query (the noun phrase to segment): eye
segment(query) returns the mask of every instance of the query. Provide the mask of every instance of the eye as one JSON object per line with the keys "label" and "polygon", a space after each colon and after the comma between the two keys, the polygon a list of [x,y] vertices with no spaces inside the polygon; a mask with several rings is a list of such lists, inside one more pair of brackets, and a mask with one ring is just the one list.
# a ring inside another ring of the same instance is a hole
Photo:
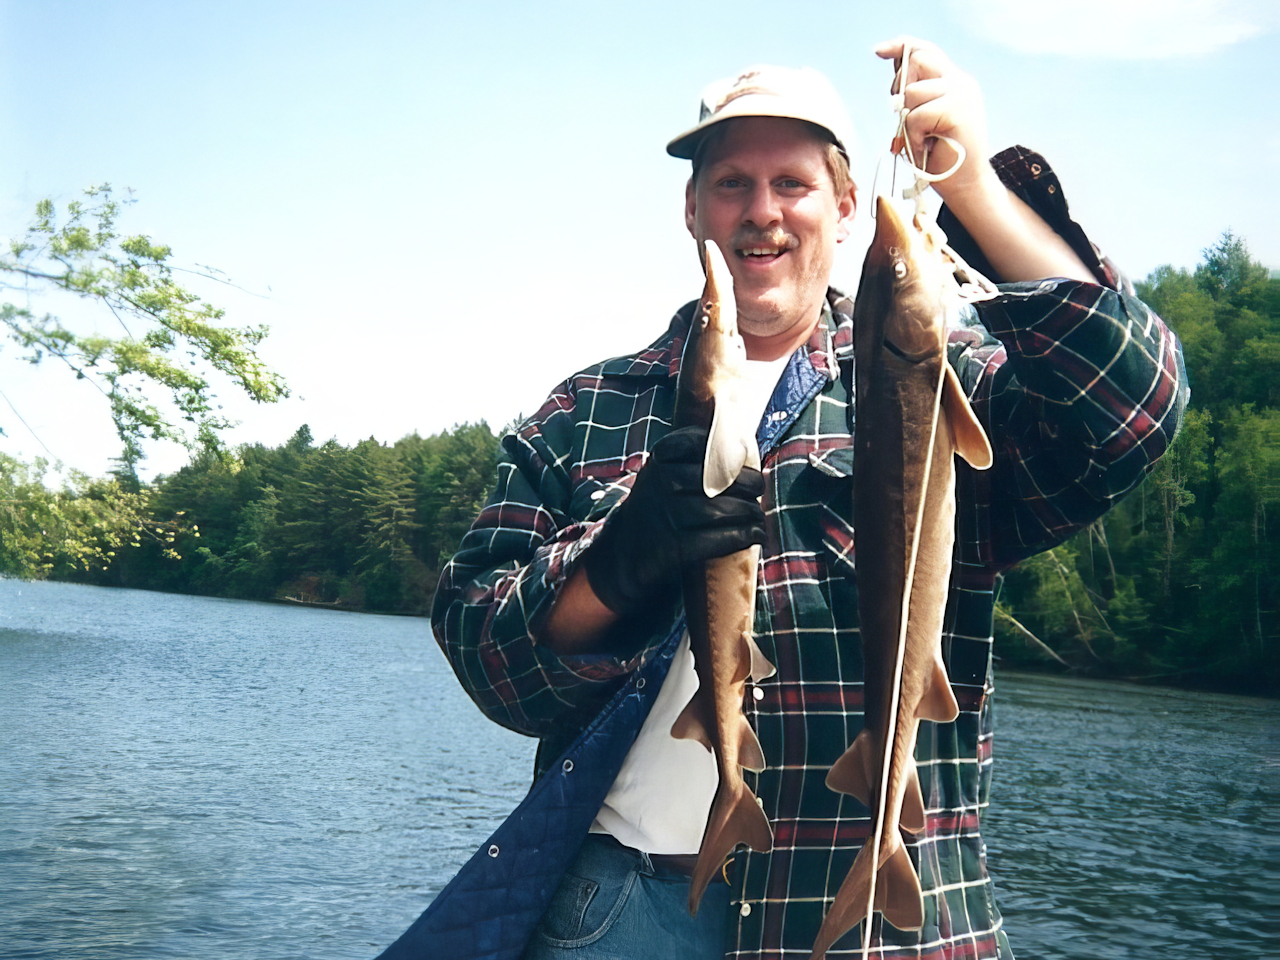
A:
{"label": "eye", "polygon": [[894,276],[899,280],[904,279],[908,272],[907,264],[902,260],[894,260],[893,267]]}

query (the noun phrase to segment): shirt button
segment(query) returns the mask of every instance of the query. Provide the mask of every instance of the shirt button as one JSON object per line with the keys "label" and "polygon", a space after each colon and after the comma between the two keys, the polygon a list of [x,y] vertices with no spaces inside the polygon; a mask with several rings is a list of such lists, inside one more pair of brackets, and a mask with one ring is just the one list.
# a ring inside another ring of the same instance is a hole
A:
{"label": "shirt button", "polygon": [[746,902],[742,902],[740,909],[740,916],[747,917],[751,914],[752,910],[750,903]]}
{"label": "shirt button", "polygon": [[604,489],[600,489],[595,491],[590,494],[590,499],[593,501],[598,501],[602,499],[606,495],[606,491]]}
{"label": "shirt button", "polygon": [[762,701],[766,695],[764,691],[760,686],[755,686],[752,690],[753,699],[757,701]]}
{"label": "shirt button", "polygon": [[1047,187],[1049,193],[1052,194],[1056,193],[1056,187],[1052,184]]}

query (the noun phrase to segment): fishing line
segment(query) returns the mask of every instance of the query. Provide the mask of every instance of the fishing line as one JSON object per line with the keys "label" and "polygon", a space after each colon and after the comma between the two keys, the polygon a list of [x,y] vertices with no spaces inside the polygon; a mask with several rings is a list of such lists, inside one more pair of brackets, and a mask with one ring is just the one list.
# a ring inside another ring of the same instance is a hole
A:
{"label": "fishing line", "polygon": [[[880,852],[885,830],[888,784],[896,734],[911,600],[925,507],[932,468],[947,360],[944,353],[939,370],[925,462],[923,484],[917,509],[902,603],[890,712],[883,758],[872,853],[867,907],[863,924],[862,959],[867,960],[871,947],[871,935]],[[930,186],[955,174],[964,164],[967,154],[963,145],[953,138],[935,133],[926,137],[920,165],[917,161],[905,128],[910,110],[905,103],[905,86],[913,48],[904,44],[901,64],[892,89],[891,106],[899,118],[890,153],[894,158],[890,188],[891,194],[896,190],[897,161],[901,158],[913,175],[913,186],[903,190],[902,199],[914,200],[917,229],[923,213],[923,194]],[[961,301],[968,302],[989,299],[998,293],[994,285],[943,242],[941,251],[952,263]],[[931,149],[930,140],[941,140],[955,151],[957,159],[945,172],[933,174],[926,170]],[[873,197],[876,182],[873,178]]]}
{"label": "fishing line", "polygon": [[863,934],[863,960],[867,958],[870,951],[871,923],[874,912],[875,890],[879,859],[887,811],[887,794],[890,766],[897,725],[899,700],[904,666],[906,637],[909,624],[910,602],[931,472],[943,389],[945,381],[946,361],[945,356],[940,367],[930,428],[920,499],[917,508],[910,555],[903,595],[894,679],[890,703],[894,705],[890,712],[877,809],[876,829],[873,838],[874,845],[871,861],[870,888]]}

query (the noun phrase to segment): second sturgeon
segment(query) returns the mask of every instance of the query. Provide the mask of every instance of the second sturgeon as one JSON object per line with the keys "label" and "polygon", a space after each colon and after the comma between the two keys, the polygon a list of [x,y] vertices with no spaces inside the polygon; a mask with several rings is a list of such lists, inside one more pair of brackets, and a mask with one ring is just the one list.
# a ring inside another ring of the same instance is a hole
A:
{"label": "second sturgeon", "polygon": [[920,719],[949,723],[959,711],[942,659],[941,630],[951,572],[955,516],[955,453],[979,470],[992,464],[991,445],[947,359],[946,301],[957,288],[943,250],[945,238],[935,224],[903,223],[889,202],[878,198],[875,236],[867,254],[855,305],[854,533],[859,616],[864,662],[864,729],[828,773],[827,786],[860,799],[872,812],[873,832],[859,852],[822,925],[810,959],[819,958],[844,932],[871,918],[872,907],[899,930],[919,929],[923,922],[922,887],[899,830],[917,834],[925,828],[925,811],[913,753]]}
{"label": "second sturgeon", "polygon": [[[695,916],[703,893],[729,853],[741,842],[762,853],[772,850],[773,835],[768,819],[741,775],[743,768],[759,773],[765,765],[760,742],[742,711],[746,681],[770,676],[776,671],[761,653],[751,635],[760,547],[752,546],[724,557],[683,565],[682,577],[687,624],[699,687],[672,727],[674,738],[698,740],[715,754],[719,780],[691,881],[688,906]],[[699,426],[709,430],[703,472],[704,493],[711,498],[725,492],[745,466],[760,469],[760,457],[755,435],[758,417],[743,409],[736,396],[746,374],[746,347],[738,331],[732,278],[721,250],[712,241],[705,241],[706,286],[683,350],[673,427]]]}

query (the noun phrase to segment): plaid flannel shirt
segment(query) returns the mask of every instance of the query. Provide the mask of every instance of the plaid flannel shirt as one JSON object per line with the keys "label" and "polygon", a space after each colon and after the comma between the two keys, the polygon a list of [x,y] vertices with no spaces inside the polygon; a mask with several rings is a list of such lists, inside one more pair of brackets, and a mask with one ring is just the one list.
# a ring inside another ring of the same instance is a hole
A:
{"label": "plaid flannel shirt", "polygon": [[[1141,479],[1173,439],[1188,395],[1178,341],[1070,221],[1058,182],[1041,156],[1014,147],[992,160],[1005,183],[1041,214],[1094,270],[1098,284],[1061,280],[1003,285],[999,298],[968,309],[950,336],[950,358],[994,444],[996,465],[982,474],[959,463],[956,561],[944,626],[944,652],[961,713],[951,724],[921,723],[916,754],[927,811],[927,830],[909,845],[926,896],[924,929],[907,933],[876,921],[881,955],[918,958],[1011,958],[988,875],[978,821],[989,797],[992,735],[990,655],[994,583],[1001,568],[1060,542],[1097,517]],[[768,541],[761,551],[755,631],[762,650],[779,671],[744,702],[769,766],[748,780],[773,824],[775,843],[772,853],[739,852],[734,863],[736,925],[728,957],[806,957],[824,913],[874,824],[860,802],[826,789],[824,775],[862,727],[862,675],[852,523],[852,299],[831,290],[823,324],[791,360],[810,376],[785,375],[765,414],[782,432],[763,460]],[[668,633],[675,611],[656,611],[651,622],[623,624],[603,653],[561,658],[535,639],[560,589],[644,462],[648,451],[670,428],[681,348],[697,302],[680,309],[665,334],[640,353],[606,361],[568,378],[502,445],[497,488],[442,576],[433,618],[436,637],[470,695],[488,716],[511,729],[541,738],[537,774],[585,726],[627,673]],[[945,209],[941,219],[955,246],[970,262],[991,268]],[[852,955],[861,945],[857,927],[836,944],[831,956]]]}

